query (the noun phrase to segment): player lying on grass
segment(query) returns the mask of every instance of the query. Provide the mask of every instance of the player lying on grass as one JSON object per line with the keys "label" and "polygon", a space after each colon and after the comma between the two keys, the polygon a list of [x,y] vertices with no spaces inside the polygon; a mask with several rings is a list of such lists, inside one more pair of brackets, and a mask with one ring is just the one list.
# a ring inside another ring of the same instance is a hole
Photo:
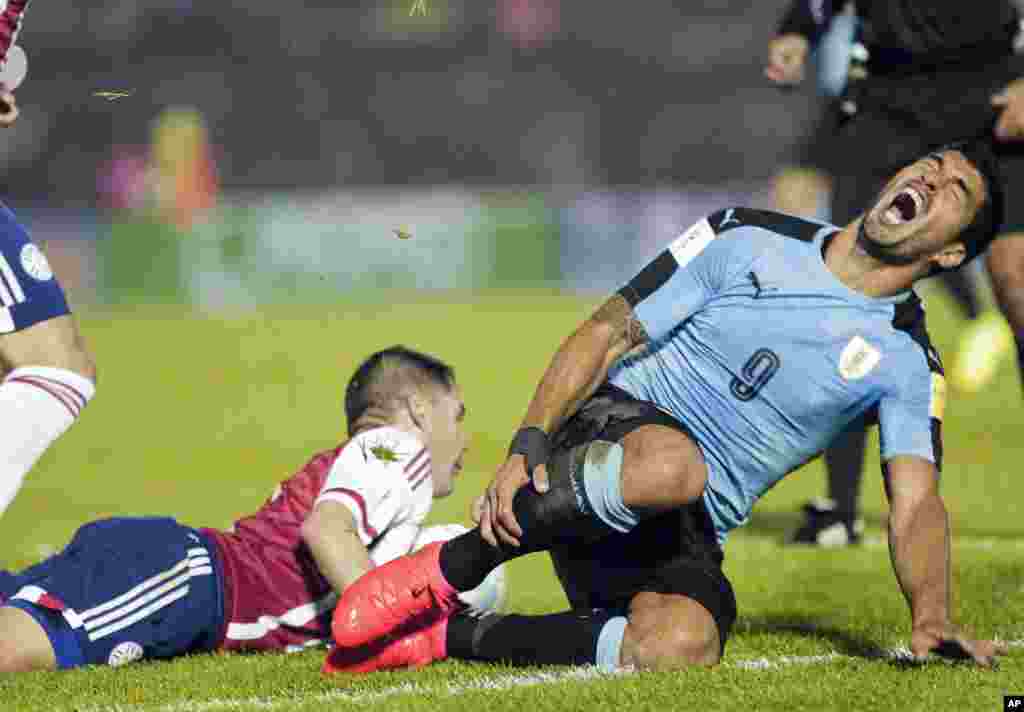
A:
{"label": "player lying on grass", "polygon": [[465,409],[451,367],[433,358],[399,346],[371,355],[354,374],[346,389],[345,406],[350,438],[340,446],[318,454],[280,486],[257,513],[238,520],[231,531],[191,528],[168,518],[118,518],[93,522],[80,528],[64,551],[19,573],[0,573],[0,666],[2,672],[76,667],[85,664],[119,664],[141,658],[167,658],[196,651],[295,649],[330,639],[329,618],[339,593],[373,566],[409,552],[435,497],[450,494],[466,448],[463,424]]}
{"label": "player lying on grass", "polygon": [[[756,500],[788,473],[814,457],[853,419],[868,412],[880,421],[892,564],[911,613],[911,650],[922,658],[930,652],[990,665],[1002,648],[991,641],[969,639],[952,624],[948,515],[938,492],[944,383],[939,358],[929,342],[921,303],[911,288],[916,281],[944,269],[956,269],[983,250],[998,229],[1001,195],[990,150],[981,144],[952,146],[910,164],[891,179],[865,214],[843,228],[741,207],[718,212],[692,226],[566,339],[545,373],[505,461],[487,491],[479,528],[377,568],[344,592],[332,623],[337,648],[328,659],[328,670],[369,670],[422,664],[448,656],[529,664],[589,663],[664,668],[719,663],[737,612],[733,589],[722,572],[722,546],[730,530],[746,522]],[[453,616],[457,592],[475,587],[493,567],[513,557],[548,549],[573,610],[553,615]]]}

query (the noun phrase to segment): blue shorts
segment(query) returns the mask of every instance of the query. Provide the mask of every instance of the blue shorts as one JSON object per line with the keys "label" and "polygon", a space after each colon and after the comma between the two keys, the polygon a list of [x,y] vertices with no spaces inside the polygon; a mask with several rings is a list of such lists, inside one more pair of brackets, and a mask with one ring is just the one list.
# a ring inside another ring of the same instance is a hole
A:
{"label": "blue shorts", "polygon": [[64,293],[56,279],[44,254],[30,239],[27,232],[9,208],[0,203],[0,334],[20,331],[40,322],[70,313]]}
{"label": "blue shorts", "polygon": [[168,518],[116,518],[93,522],[81,527],[63,551],[21,572],[0,577],[1,593],[10,597],[5,604],[28,612],[47,632],[61,669],[93,664],[118,665],[141,659],[158,659],[211,650],[219,644],[224,623],[223,578],[215,543],[200,532]]}

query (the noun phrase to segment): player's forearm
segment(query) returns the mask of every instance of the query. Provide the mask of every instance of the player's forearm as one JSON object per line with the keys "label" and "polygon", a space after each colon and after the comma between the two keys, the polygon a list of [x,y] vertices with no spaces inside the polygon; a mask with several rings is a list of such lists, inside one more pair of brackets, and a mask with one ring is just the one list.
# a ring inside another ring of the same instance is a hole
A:
{"label": "player's forearm", "polygon": [[303,538],[313,557],[318,569],[334,590],[339,595],[356,580],[373,567],[368,551],[355,529],[346,527],[344,523],[326,524],[319,522],[303,527]]}
{"label": "player's forearm", "polygon": [[545,373],[524,418],[522,428],[537,427],[548,433],[553,433],[588,399],[605,379],[610,368],[619,358],[640,348],[648,342],[648,335],[625,297],[617,292],[607,300],[562,344]]}
{"label": "player's forearm", "polygon": [[553,433],[587,400],[604,380],[614,359],[609,359],[610,331],[600,325],[588,322],[566,339],[555,355],[544,374],[526,413],[521,427],[537,427],[548,433]]}
{"label": "player's forearm", "polygon": [[950,542],[948,514],[940,496],[936,493],[923,498],[907,511],[890,513],[889,541],[894,570],[911,610],[912,622],[915,626],[927,621],[947,621],[950,613]]}

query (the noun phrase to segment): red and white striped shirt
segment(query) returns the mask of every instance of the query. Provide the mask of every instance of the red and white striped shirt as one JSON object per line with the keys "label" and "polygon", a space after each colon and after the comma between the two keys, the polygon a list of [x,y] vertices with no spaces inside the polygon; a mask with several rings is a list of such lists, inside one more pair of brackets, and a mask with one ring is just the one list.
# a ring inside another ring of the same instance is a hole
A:
{"label": "red and white striped shirt", "polygon": [[389,427],[364,431],[339,447],[316,455],[298,472],[280,485],[271,498],[257,513],[237,521],[232,531],[203,530],[216,541],[224,571],[226,629],[221,647],[230,650],[296,649],[330,640],[330,615],[338,598],[319,570],[301,535],[302,524],[319,501],[336,501],[349,508],[358,524],[359,535],[377,566],[409,552],[431,507],[433,492],[430,453],[414,435]]}

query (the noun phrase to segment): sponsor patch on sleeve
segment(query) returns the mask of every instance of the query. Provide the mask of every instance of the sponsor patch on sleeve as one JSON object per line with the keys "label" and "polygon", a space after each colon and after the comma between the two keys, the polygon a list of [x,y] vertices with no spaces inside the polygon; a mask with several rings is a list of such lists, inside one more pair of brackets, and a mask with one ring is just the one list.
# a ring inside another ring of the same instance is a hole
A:
{"label": "sponsor patch on sleeve", "polygon": [[688,229],[670,244],[669,250],[675,259],[679,267],[684,267],[693,259],[700,254],[715,236],[715,232],[706,218],[702,219]]}

